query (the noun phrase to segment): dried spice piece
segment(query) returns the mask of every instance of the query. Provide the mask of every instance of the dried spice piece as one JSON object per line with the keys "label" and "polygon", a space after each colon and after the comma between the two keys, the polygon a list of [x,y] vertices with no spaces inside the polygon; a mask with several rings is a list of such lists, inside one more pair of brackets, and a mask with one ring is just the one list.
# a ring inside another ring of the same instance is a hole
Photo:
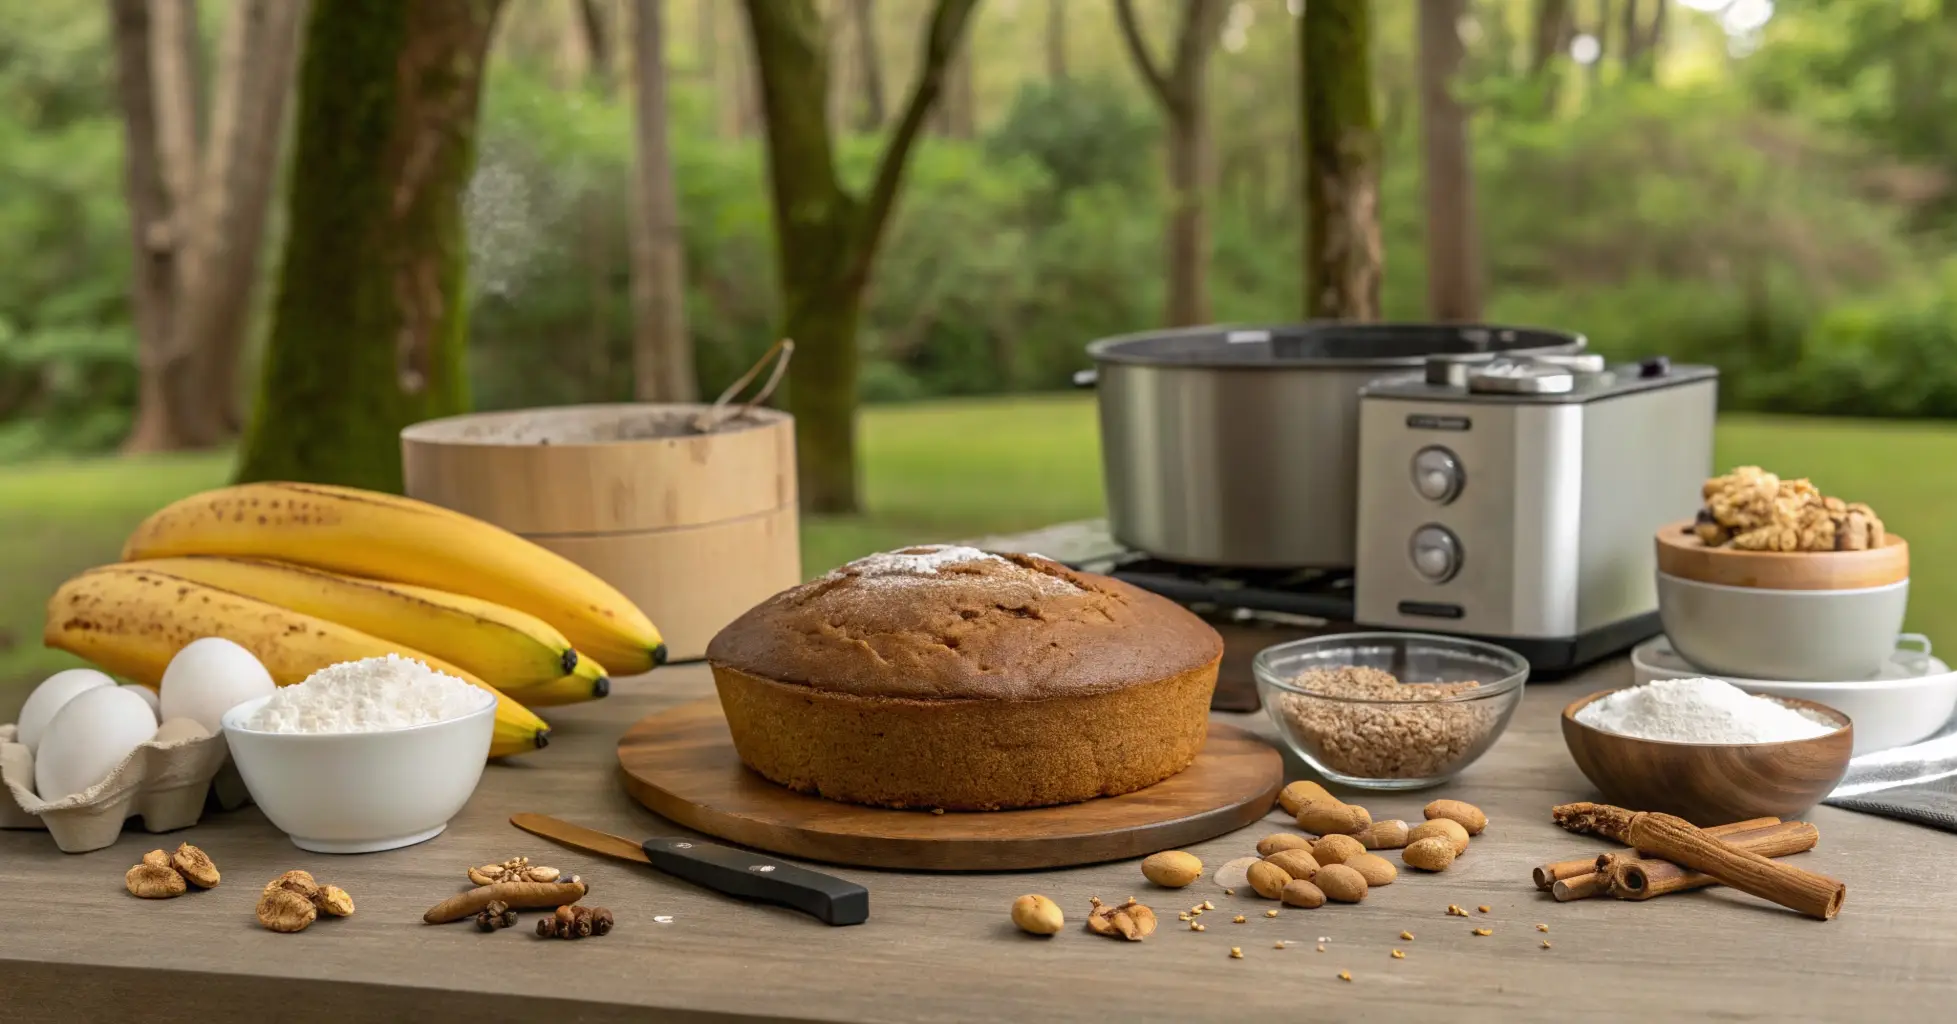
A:
{"label": "dried spice piece", "polygon": [[[1097,934],[1120,937],[1132,941],[1140,941],[1155,931],[1156,919],[1151,909],[1131,898],[1125,903],[1117,906],[1104,904],[1096,898],[1091,899],[1092,908],[1087,921],[1088,928]],[[1193,930],[1202,930],[1201,925],[1192,925]]]}
{"label": "dried spice piece", "polygon": [[175,897],[187,891],[185,879],[171,868],[158,866],[147,861],[128,868],[125,877],[125,886],[132,895],[147,899],[159,899]]}
{"label": "dried spice piece", "polygon": [[576,902],[587,894],[588,888],[578,876],[574,875],[565,880],[556,882],[504,882],[478,887],[453,896],[430,908],[424,915],[424,922],[434,924],[452,922],[472,917],[492,901],[500,901],[515,909],[540,909],[566,906]]}
{"label": "dried spice piece", "polygon": [[212,889],[220,883],[221,875],[211,858],[197,847],[183,842],[169,858],[169,865],[185,878],[187,882],[201,889]]}
{"label": "dried spice piece", "polygon": [[492,901],[474,917],[479,930],[487,932],[513,926],[517,920],[516,912],[500,901]]}

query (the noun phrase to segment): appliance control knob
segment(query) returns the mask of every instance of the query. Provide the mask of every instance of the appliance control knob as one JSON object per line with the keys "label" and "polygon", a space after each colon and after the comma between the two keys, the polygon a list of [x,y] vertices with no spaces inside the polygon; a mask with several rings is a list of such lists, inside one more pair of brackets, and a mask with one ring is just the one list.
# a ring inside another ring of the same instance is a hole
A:
{"label": "appliance control knob", "polygon": [[1431,583],[1445,583],[1459,571],[1462,556],[1461,545],[1453,533],[1442,526],[1430,524],[1418,528],[1412,536],[1409,550],[1411,561],[1416,572]]}
{"label": "appliance control knob", "polygon": [[1428,446],[1416,453],[1412,463],[1412,479],[1415,490],[1428,500],[1443,504],[1449,503],[1459,495],[1464,482],[1464,476],[1459,459],[1447,448],[1439,446]]}
{"label": "appliance control knob", "polygon": [[1654,356],[1642,360],[1639,364],[1639,377],[1644,378],[1655,378],[1669,376],[1671,368],[1668,357],[1662,356]]}

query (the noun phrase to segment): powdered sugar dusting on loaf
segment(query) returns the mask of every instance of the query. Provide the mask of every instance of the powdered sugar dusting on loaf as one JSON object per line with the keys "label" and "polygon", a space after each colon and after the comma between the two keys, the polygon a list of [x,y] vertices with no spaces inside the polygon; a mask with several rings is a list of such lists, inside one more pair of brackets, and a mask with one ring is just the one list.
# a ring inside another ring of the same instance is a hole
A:
{"label": "powdered sugar dusting on loaf", "polygon": [[858,585],[871,587],[928,585],[932,583],[955,583],[962,586],[974,586],[976,574],[945,571],[955,567],[982,564],[1006,569],[1007,573],[986,573],[992,585],[1026,587],[1042,593],[1063,593],[1080,589],[1066,579],[1022,568],[997,554],[962,545],[922,545],[871,555],[846,564],[824,577],[830,580],[854,579]]}

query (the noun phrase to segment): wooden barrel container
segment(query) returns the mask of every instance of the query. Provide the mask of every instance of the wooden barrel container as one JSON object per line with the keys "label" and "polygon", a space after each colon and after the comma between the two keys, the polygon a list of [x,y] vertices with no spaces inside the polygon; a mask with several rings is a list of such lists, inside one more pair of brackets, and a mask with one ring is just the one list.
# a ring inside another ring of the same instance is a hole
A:
{"label": "wooden barrel container", "polygon": [[792,417],[766,407],[744,410],[705,434],[691,427],[707,405],[625,405],[581,406],[470,415],[423,422],[401,432],[408,496],[469,514],[517,533],[595,572],[637,603],[661,630],[673,661],[702,657],[710,637],[749,607],[801,581]]}

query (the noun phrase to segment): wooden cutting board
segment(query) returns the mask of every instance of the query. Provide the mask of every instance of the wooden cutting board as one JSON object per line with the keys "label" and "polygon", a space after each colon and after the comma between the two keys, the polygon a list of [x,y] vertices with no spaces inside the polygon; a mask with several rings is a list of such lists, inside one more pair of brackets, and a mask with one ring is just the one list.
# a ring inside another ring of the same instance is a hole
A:
{"label": "wooden cutting board", "polygon": [[1144,791],[1072,805],[1016,811],[937,814],[856,806],[798,793],[764,779],[741,765],[718,701],[705,699],[640,719],[622,738],[617,749],[626,790],[649,809],[685,827],[749,847],[792,857],[856,866],[919,871],[997,871],[1061,867],[1137,857],[1201,841],[1255,822],[1269,811],[1283,780],[1282,758],[1275,749],[1245,730],[1212,721],[1206,746],[1189,769]]}

